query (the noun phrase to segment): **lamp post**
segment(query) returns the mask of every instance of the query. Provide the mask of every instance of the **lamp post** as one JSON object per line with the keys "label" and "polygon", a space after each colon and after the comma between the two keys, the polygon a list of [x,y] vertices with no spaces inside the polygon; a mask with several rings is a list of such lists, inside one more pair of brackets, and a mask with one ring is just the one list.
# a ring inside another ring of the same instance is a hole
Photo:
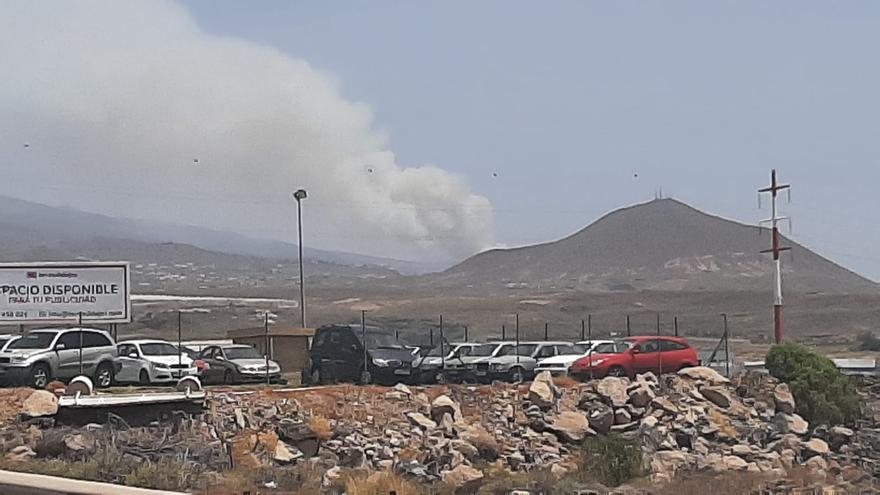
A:
{"label": "lamp post", "polygon": [[301,327],[306,328],[305,303],[304,272],[303,267],[303,249],[302,226],[302,200],[308,197],[305,189],[299,189],[293,193],[293,196],[297,202],[298,247],[299,257],[300,298],[301,320]]}

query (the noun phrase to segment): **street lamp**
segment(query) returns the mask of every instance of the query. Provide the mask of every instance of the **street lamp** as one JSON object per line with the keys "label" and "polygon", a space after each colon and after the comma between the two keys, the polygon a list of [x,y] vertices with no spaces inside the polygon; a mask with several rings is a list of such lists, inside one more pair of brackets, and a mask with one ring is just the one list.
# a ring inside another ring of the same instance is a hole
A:
{"label": "street lamp", "polygon": [[304,275],[303,266],[303,250],[302,227],[302,210],[301,203],[303,199],[307,198],[307,192],[303,189],[299,189],[293,193],[293,196],[297,202],[298,236],[299,264],[300,290],[301,325],[301,327],[306,328],[305,303]]}

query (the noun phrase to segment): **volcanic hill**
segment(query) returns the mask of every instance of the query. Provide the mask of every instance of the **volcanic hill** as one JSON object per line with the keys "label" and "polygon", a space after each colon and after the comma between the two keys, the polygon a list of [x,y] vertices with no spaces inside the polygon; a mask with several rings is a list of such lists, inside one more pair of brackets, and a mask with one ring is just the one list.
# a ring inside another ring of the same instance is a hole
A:
{"label": "volcanic hill", "polygon": [[[437,279],[443,283],[479,286],[502,285],[509,287],[614,291],[629,290],[728,290],[769,291],[772,287],[773,266],[769,255],[759,253],[770,245],[770,231],[707,214],[674,199],[659,199],[610,212],[580,231],[557,241],[509,249],[496,249],[480,253],[443,272]],[[783,256],[785,290],[797,292],[861,293],[879,291],[877,284],[784,237],[783,243],[793,248]]]}

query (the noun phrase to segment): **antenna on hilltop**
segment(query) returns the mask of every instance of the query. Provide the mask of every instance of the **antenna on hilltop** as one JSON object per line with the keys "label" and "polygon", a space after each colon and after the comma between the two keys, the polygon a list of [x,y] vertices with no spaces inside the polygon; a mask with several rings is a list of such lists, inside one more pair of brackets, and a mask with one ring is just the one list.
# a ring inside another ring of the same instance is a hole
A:
{"label": "antenna on hilltop", "polygon": [[780,244],[780,237],[778,227],[778,221],[785,219],[791,220],[787,217],[778,216],[777,201],[778,191],[787,190],[790,198],[790,184],[777,184],[776,169],[771,170],[771,185],[765,188],[759,189],[759,205],[760,203],[760,193],[770,193],[771,197],[771,218],[760,223],[771,223],[772,227],[771,249],[760,251],[763,253],[772,253],[775,267],[774,290],[774,335],[776,344],[781,344],[783,340],[784,327],[783,322],[782,272],[781,267],[780,253],[792,249],[789,247],[782,247]]}

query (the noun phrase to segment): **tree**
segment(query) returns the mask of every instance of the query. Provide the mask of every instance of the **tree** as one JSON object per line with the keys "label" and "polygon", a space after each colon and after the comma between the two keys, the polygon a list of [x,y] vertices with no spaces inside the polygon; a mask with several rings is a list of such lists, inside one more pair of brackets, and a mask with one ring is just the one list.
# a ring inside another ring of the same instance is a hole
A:
{"label": "tree", "polygon": [[771,375],[788,384],[795,401],[797,413],[811,423],[818,424],[851,424],[861,416],[861,401],[851,380],[840,372],[831,360],[806,347],[791,342],[772,347],[766,358],[766,366]]}

